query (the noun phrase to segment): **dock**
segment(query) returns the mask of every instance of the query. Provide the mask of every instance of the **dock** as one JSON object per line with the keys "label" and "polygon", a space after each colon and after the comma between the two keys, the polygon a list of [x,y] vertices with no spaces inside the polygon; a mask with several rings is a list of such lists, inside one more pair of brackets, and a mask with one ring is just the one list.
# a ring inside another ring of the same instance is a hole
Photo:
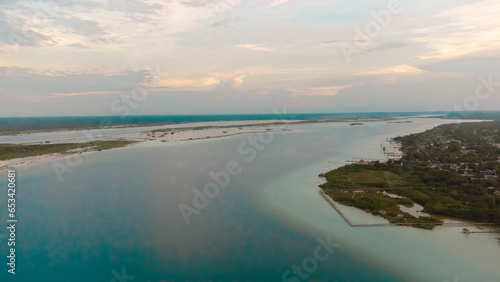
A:
{"label": "dock", "polygon": [[464,228],[462,232],[466,234],[479,233],[500,233],[500,231],[496,230],[498,231],[491,230],[477,231],[471,231],[466,228]]}
{"label": "dock", "polygon": [[338,212],[351,227],[354,227],[354,225],[347,217],[335,204],[331,198],[327,195],[326,194],[323,190],[320,190],[320,193],[323,198]]}

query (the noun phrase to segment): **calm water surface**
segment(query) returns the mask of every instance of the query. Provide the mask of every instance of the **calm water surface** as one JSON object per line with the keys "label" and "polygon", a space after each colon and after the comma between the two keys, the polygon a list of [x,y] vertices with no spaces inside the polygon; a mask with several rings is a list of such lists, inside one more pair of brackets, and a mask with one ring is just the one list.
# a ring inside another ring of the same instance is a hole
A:
{"label": "calm water surface", "polygon": [[[72,172],[64,174],[60,183],[50,163],[18,171],[16,276],[6,273],[7,244],[4,230],[0,248],[3,259],[0,281],[120,281],[118,277],[124,270],[130,281],[238,280],[243,281],[280,281],[284,272],[306,260],[310,263],[318,244],[317,238],[329,238],[339,247],[323,261],[309,265],[310,272],[305,279],[349,281],[452,281],[456,277],[463,281],[491,281],[500,274],[491,261],[500,256],[500,248],[496,242],[491,243],[486,236],[464,238],[457,229],[427,231],[408,228],[390,228],[354,229],[349,227],[319,195],[317,185],[322,182],[316,175],[334,168],[337,164],[353,157],[382,158],[379,143],[388,137],[424,130],[444,122],[436,119],[416,119],[413,124],[368,123],[364,126],[350,126],[345,123],[287,125],[289,131],[269,136],[253,152],[247,135],[174,144],[151,142],[137,146],[96,153],[83,157],[83,163]],[[188,225],[178,208],[181,203],[193,207],[194,188],[201,190],[208,184],[214,182],[209,173],[224,171],[229,161],[238,161],[242,173],[231,177],[227,186],[202,209],[190,216]],[[358,221],[382,220],[351,209],[350,214]],[[482,263],[466,264],[464,252]],[[6,187],[6,172],[2,171],[0,185]],[[2,209],[0,215],[4,226],[8,213]],[[6,193],[1,193],[0,202],[6,202]]]}

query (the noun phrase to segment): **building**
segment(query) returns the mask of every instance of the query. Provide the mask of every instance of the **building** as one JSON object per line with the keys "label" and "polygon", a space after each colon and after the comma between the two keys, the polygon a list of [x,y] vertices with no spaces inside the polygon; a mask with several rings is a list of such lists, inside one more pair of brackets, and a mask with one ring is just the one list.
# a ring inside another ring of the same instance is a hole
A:
{"label": "building", "polygon": [[482,177],[486,179],[495,178],[496,178],[496,170],[483,170],[485,171],[480,171],[481,178]]}

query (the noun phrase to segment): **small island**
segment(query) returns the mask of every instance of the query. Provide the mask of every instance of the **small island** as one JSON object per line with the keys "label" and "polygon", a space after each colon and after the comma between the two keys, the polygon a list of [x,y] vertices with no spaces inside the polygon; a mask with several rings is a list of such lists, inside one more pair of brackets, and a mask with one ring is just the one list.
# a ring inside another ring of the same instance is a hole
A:
{"label": "small island", "polygon": [[[500,122],[483,122],[442,125],[422,133],[394,138],[401,146],[404,156],[397,160],[390,160],[385,163],[376,161],[370,162],[361,162],[345,166],[320,175],[328,180],[321,187],[328,196],[341,204],[353,206],[383,217],[393,223],[428,229],[443,224],[443,218],[448,217],[500,225],[500,185],[495,172],[500,169]],[[422,206],[424,215],[417,216],[409,210],[416,205]]]}

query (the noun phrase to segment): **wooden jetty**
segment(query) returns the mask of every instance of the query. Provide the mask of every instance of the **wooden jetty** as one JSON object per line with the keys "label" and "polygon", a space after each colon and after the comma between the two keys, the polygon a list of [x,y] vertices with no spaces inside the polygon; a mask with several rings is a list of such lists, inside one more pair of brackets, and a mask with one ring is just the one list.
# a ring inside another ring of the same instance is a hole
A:
{"label": "wooden jetty", "polygon": [[322,190],[320,190],[320,193],[323,198],[338,212],[351,227],[354,227],[353,223],[347,218],[343,212],[339,209],[328,195]]}
{"label": "wooden jetty", "polygon": [[469,229],[465,228],[463,229],[463,233],[467,234],[476,233],[500,233],[500,231],[496,230],[496,231],[489,230],[483,231],[470,231]]}

